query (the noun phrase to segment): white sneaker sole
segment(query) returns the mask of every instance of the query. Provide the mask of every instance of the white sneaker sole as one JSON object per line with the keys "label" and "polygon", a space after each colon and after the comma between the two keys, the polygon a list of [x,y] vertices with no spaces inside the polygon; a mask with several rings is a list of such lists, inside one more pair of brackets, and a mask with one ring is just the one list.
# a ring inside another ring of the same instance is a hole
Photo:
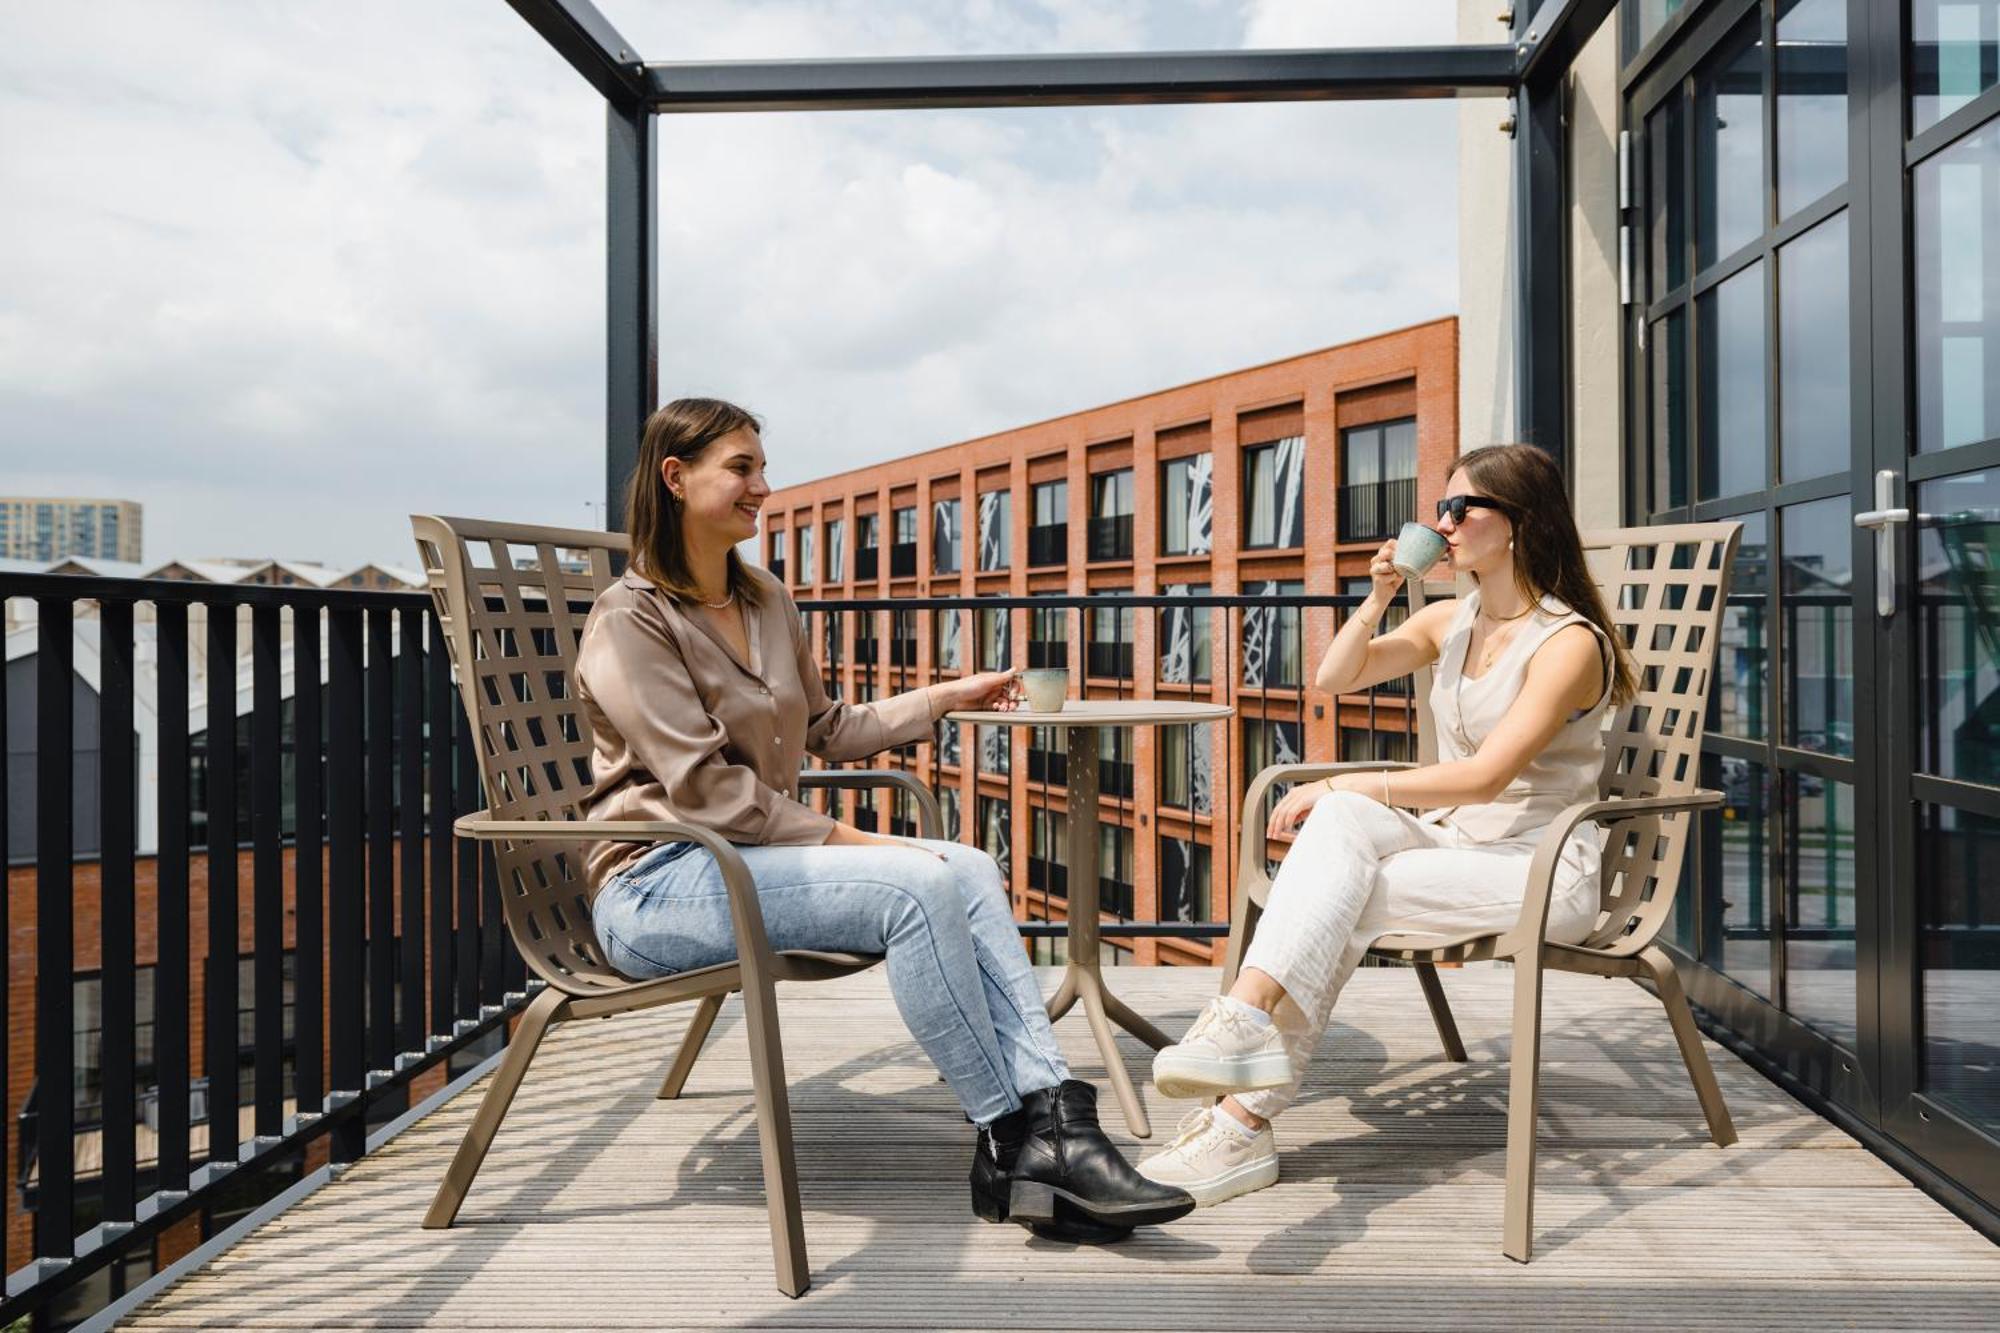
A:
{"label": "white sneaker sole", "polygon": [[[1244,1163],[1218,1175],[1199,1181],[1173,1180],[1158,1180],[1148,1174],[1148,1179],[1156,1179],[1156,1183],[1171,1184],[1188,1192],[1195,1200],[1198,1207],[1210,1207],[1232,1198],[1270,1186],[1279,1180],[1279,1160],[1274,1154]],[[1142,1162],[1140,1174],[1146,1174]]]}
{"label": "white sneaker sole", "polygon": [[1292,1073],[1287,1053],[1278,1051],[1230,1059],[1195,1056],[1181,1053],[1178,1047],[1170,1047],[1158,1052],[1153,1063],[1152,1082],[1162,1097],[1178,1100],[1203,1098],[1284,1086],[1291,1081]]}

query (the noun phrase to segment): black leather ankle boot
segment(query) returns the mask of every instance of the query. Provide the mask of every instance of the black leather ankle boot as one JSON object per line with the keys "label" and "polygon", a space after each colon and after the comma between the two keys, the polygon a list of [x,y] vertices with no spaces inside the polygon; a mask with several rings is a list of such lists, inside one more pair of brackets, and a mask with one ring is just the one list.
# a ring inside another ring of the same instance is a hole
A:
{"label": "black leather ankle boot", "polygon": [[[1008,1221],[1012,1171],[1028,1132],[1028,1116],[1024,1110],[1018,1110],[976,1130],[975,1158],[970,1173],[971,1202],[976,1215],[989,1222]],[[1076,1244],[1110,1244],[1130,1236],[1131,1226],[1107,1226],[1083,1218],[1060,1204],[1053,1220],[1015,1219],[1041,1238]]]}
{"label": "black leather ankle boot", "polygon": [[1027,1130],[1009,1173],[1007,1212],[1016,1222],[1049,1224],[1068,1213],[1100,1225],[1126,1228],[1166,1223],[1192,1212],[1197,1203],[1187,1191],[1148,1180],[1124,1159],[1099,1126],[1094,1086],[1071,1078],[1056,1088],[1029,1093],[1022,1101]]}

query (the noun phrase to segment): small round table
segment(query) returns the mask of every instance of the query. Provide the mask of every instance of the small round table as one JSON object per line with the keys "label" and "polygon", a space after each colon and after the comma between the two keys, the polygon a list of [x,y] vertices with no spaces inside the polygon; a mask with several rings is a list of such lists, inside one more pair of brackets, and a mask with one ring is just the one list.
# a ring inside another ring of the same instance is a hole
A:
{"label": "small round table", "polygon": [[1098,728],[1213,723],[1234,716],[1233,706],[1169,700],[1069,700],[1060,712],[1008,711],[957,711],[947,715],[952,721],[982,726],[1052,726],[1066,731],[1069,895],[1067,917],[1067,960],[1064,975],[1046,1007],[1051,1021],[1060,1020],[1080,999],[1130,1131],[1137,1138],[1150,1138],[1150,1124],[1115,1044],[1112,1021],[1157,1050],[1172,1041],[1105,988],[1099,964],[1098,805]]}

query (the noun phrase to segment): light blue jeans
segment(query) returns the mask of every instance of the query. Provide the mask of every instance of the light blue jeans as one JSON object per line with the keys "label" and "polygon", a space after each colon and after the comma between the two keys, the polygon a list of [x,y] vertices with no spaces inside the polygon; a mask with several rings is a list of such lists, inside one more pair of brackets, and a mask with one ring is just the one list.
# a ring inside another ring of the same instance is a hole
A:
{"label": "light blue jeans", "polygon": [[[998,866],[985,851],[958,843],[903,838],[901,847],[740,845],[739,850],[755,883],[769,941],[775,950],[803,949],[885,954],[890,987],[903,1021],[945,1078],[971,1120],[983,1125],[1020,1107],[1022,1094],[1055,1086],[1069,1076],[1014,921]],[[592,905],[595,928],[609,963],[623,974],[643,980],[735,960],[737,949],[726,890],[713,856],[695,843],[675,843],[653,848],[604,883]]]}

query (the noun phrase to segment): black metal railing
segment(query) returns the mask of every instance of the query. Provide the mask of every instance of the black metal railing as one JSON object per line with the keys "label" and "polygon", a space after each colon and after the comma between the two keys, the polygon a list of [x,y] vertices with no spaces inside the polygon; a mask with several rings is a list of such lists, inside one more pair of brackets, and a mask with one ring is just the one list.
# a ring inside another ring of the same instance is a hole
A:
{"label": "black metal railing", "polygon": [[1133,516],[1129,514],[1106,516],[1094,516],[1089,519],[1087,538],[1087,560],[1094,562],[1119,561],[1131,560],[1133,552]]}
{"label": "black metal railing", "polygon": [[1030,526],[1028,537],[1028,563],[1030,567],[1064,566],[1068,561],[1068,523]]}
{"label": "black metal railing", "polygon": [[1100,679],[1129,679],[1133,676],[1134,662],[1134,645],[1129,642],[1109,642],[1094,640],[1086,644],[1086,668],[1089,676]]}
{"label": "black metal railing", "polygon": [[915,543],[898,543],[890,547],[890,573],[892,578],[915,578],[917,567],[917,547]]}
{"label": "black metal railing", "polygon": [[856,582],[864,583],[876,581],[879,577],[879,549],[875,547],[862,547],[855,552],[855,564],[854,577]]}
{"label": "black metal railing", "polygon": [[1403,524],[1415,518],[1416,482],[1414,478],[1400,478],[1385,481],[1340,486],[1337,496],[1337,537],[1342,542],[1382,540],[1395,536]]}
{"label": "black metal railing", "polygon": [[[34,618],[34,672],[0,676],[0,718],[30,719],[28,735],[0,736],[10,762],[0,773],[0,855],[11,877],[0,938],[34,942],[9,951],[1,994],[30,994],[32,1011],[5,1014],[10,1041],[34,1040],[31,1086],[10,1085],[12,1064],[0,1060],[0,1159],[19,1124],[17,1185],[0,1204],[0,1224],[28,1214],[34,1260],[9,1276],[0,1322],[74,1314],[80,1285],[108,1268],[112,1295],[150,1260],[162,1231],[195,1216],[205,1231],[299,1179],[308,1147],[341,1164],[367,1152],[367,1128],[406,1109],[414,1078],[498,1044],[507,1018],[527,997],[526,969],[506,936],[491,859],[453,839],[452,819],[481,805],[476,757],[427,595],[41,575],[0,575],[0,594]],[[75,673],[75,643],[93,641],[101,663],[93,698]],[[93,1030],[77,1026],[78,983],[95,988],[102,1019]],[[135,705],[143,699],[156,711],[152,752],[135,745]],[[142,1059],[141,977],[150,1000],[150,1059]],[[77,905],[98,902],[95,930]]]}

